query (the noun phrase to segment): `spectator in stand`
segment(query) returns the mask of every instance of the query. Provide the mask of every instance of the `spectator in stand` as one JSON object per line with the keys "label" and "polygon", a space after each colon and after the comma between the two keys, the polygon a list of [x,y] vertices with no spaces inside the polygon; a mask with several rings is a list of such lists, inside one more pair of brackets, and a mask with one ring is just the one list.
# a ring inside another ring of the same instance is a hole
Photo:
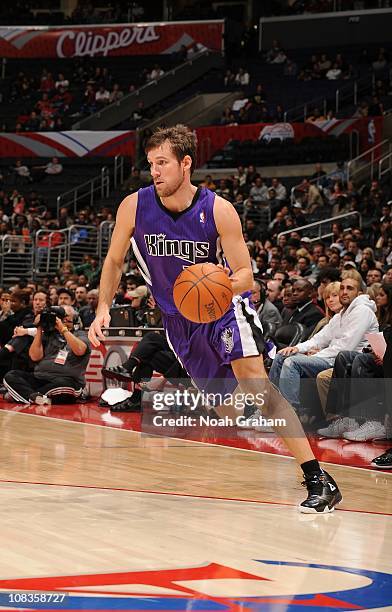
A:
{"label": "spectator in stand", "polygon": [[85,91],[83,97],[83,103],[80,111],[82,115],[87,114],[91,114],[96,112],[96,96],[93,84],[92,83],[88,83]]}
{"label": "spectator in stand", "polygon": [[310,264],[310,260],[308,256],[304,255],[298,258],[297,265],[297,275],[303,278],[306,277],[310,277],[312,274],[312,270]]}
{"label": "spectator in stand", "polygon": [[43,69],[42,75],[41,75],[39,91],[42,92],[51,93],[55,87],[55,84],[52,73],[47,71],[46,69]]}
{"label": "spectator in stand", "polygon": [[285,76],[293,78],[297,77],[298,73],[298,67],[296,63],[292,60],[288,58],[285,64],[283,73],[284,75]]}
{"label": "spectator in stand", "polygon": [[283,309],[282,294],[283,287],[278,280],[267,280],[267,287],[266,291],[269,301],[277,308],[280,313]]}
{"label": "spectator in stand", "polygon": [[34,132],[39,131],[40,123],[40,119],[36,111],[32,110],[28,119],[24,124],[24,130]]}
{"label": "spectator in stand", "polygon": [[80,310],[84,307],[88,305],[87,295],[87,291],[86,286],[82,285],[78,285],[75,289],[75,302],[74,306],[80,313]]}
{"label": "spectator in stand", "polygon": [[267,298],[265,289],[260,282],[255,280],[253,286],[251,296],[252,302],[256,310],[261,323],[265,329],[266,325],[271,325],[275,331],[282,323],[282,318],[279,311],[275,305]]}
{"label": "spectator in stand", "polygon": [[17,160],[14,167],[10,168],[13,178],[14,184],[20,183],[24,184],[32,181],[29,168],[23,164],[21,160]]}
{"label": "spectator in stand", "polygon": [[109,91],[103,86],[101,85],[95,95],[95,99],[96,105],[99,110],[100,106],[101,108],[105,106],[109,103],[110,95]]}
{"label": "spectator in stand", "polygon": [[96,315],[96,311],[98,304],[98,300],[99,294],[98,289],[93,289],[87,292],[87,305],[81,308],[79,312],[80,317],[82,321],[84,329],[90,326]]}
{"label": "spectator in stand", "polygon": [[[385,437],[386,433],[383,423],[384,415],[379,412],[379,378],[383,378],[383,359],[365,346],[366,353],[345,348],[336,357],[330,388],[327,399],[326,411],[329,415],[330,424],[326,427],[318,430],[319,435],[336,438],[342,437],[351,441],[367,441]],[[377,299],[377,317],[380,331],[391,329],[392,321],[392,286],[384,283]]]}
{"label": "spectator in stand", "polygon": [[11,309],[11,294],[7,292],[3,292],[0,299],[0,322],[4,321],[6,319],[13,313]]}
{"label": "spectator in stand", "polygon": [[314,287],[307,279],[298,279],[293,284],[293,293],[292,298],[295,309],[289,318],[283,320],[283,324],[285,325],[296,322],[301,323],[306,328],[308,335],[312,332],[316,324],[323,318],[324,314],[322,310],[317,306],[313,302]]}
{"label": "spectator in stand", "polygon": [[109,103],[111,104],[117,102],[118,102],[123,98],[124,94],[122,90],[120,89],[120,85],[117,83],[115,83],[111,92],[110,91],[109,99]]}
{"label": "spectator in stand", "polygon": [[282,51],[283,50],[278,40],[274,39],[272,42],[272,46],[271,47],[268,51],[265,56],[265,59],[267,63],[272,63],[273,61]]}
{"label": "spectator in stand", "polygon": [[268,192],[268,188],[264,181],[264,179],[258,175],[255,179],[254,183],[250,189],[249,195],[252,200],[256,202],[261,202],[267,200]]}
{"label": "spectator in stand", "polygon": [[57,157],[53,157],[50,162],[44,165],[38,166],[33,166],[32,168],[34,179],[34,181],[38,181],[45,177],[50,176],[60,175],[63,171],[63,167],[58,158]]}
{"label": "spectator in stand", "polygon": [[141,177],[141,173],[139,168],[133,166],[132,168],[130,177],[123,182],[122,189],[125,191],[129,191],[130,194],[136,191],[145,186],[145,184]]}
{"label": "spectator in stand", "polygon": [[234,79],[235,85],[242,87],[246,87],[249,86],[250,82],[250,76],[249,74],[244,68],[240,67],[237,72]]}
{"label": "spectator in stand", "polygon": [[162,68],[157,64],[156,63],[150,73],[147,74],[147,81],[152,81],[156,80],[160,78],[164,75],[164,72]]}
{"label": "spectator in stand", "polygon": [[343,308],[339,313],[334,316],[326,326],[309,340],[292,347],[281,349],[274,360],[270,373],[270,380],[277,386],[286,398],[297,411],[301,411],[300,400],[300,381],[302,377],[315,378],[319,372],[329,369],[333,366],[336,357],[343,348],[352,347],[351,350],[359,351],[366,345],[365,334],[378,331],[378,324],[375,314],[376,309],[374,303],[370,301],[368,296],[362,294],[361,280],[347,277],[342,280],[339,292],[339,298]]}
{"label": "spectator in stand", "polygon": [[57,294],[58,298],[57,305],[60,306],[73,306],[75,299],[74,293],[64,287],[57,289]]}
{"label": "spectator in stand", "polygon": [[369,269],[366,275],[366,285],[369,287],[375,283],[380,283],[382,280],[382,271],[375,267]]}
{"label": "spectator in stand", "polygon": [[0,323],[0,345],[3,346],[9,341],[10,341],[13,335],[15,327],[23,325],[25,320],[30,320],[32,313],[30,306],[30,295],[28,292],[20,290],[11,291],[10,300],[10,308],[12,313],[2,321]]}
{"label": "spectator in stand", "polygon": [[286,188],[281,182],[278,178],[272,178],[271,185],[271,186],[275,191],[277,201],[278,200],[282,200],[280,201],[286,200],[287,196],[287,190]]}
{"label": "spectator in stand", "polygon": [[65,90],[69,88],[69,80],[65,78],[64,74],[59,72],[57,80],[55,83],[55,87],[57,90],[61,89]]}

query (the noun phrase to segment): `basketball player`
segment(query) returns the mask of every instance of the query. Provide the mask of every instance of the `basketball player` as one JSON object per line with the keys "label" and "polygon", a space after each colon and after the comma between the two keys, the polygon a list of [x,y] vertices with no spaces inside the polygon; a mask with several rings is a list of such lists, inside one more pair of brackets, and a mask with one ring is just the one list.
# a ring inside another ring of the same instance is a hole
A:
{"label": "basketball player", "polygon": [[[89,339],[96,348],[104,338],[101,329],[110,325],[109,310],[120,280],[124,260],[130,241],[142,275],[151,288],[154,297],[160,309],[169,344],[194,381],[224,381],[233,391],[239,385],[243,393],[264,394],[265,399],[263,413],[274,419],[285,419],[286,425],[275,428],[299,463],[304,473],[303,485],[307,487],[308,497],[298,508],[305,513],[329,513],[342,498],[336,483],[319,465],[314,456],[296,413],[275,387],[269,383],[261,355],[264,347],[261,325],[249,300],[253,279],[249,254],[243,238],[240,220],[232,204],[205,188],[195,188],[190,179],[196,160],[196,137],[184,126],[178,125],[171,128],[159,128],[151,137],[146,146],[146,152],[154,184],[126,197],[120,204],[110,247],[102,271],[98,308],[89,332]],[[172,293],[174,282],[184,267],[197,263],[211,262],[218,265],[228,263],[234,297],[230,309],[220,320],[206,324],[192,323],[181,315],[174,305]]]}

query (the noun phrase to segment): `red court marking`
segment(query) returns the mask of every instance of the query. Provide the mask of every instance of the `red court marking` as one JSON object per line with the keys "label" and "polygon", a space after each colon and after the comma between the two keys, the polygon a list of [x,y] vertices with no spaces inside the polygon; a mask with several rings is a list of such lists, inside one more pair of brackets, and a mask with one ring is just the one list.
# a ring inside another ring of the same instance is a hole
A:
{"label": "red court marking", "polygon": [[[52,486],[74,488],[78,488],[96,490],[119,491],[137,493],[172,496],[177,497],[182,497],[222,501],[229,501],[251,503],[262,505],[268,505],[285,506],[298,507],[296,503],[281,501],[274,501],[258,500],[249,498],[235,498],[216,496],[199,495],[195,494],[158,491],[151,490],[108,487],[102,487],[91,485],[81,485],[58,483],[54,483],[27,481],[10,480],[6,479],[0,479],[0,483],[21,484]],[[342,508],[335,508],[340,512],[347,512],[386,516],[392,516],[392,513],[382,512],[368,511],[356,509]]]}

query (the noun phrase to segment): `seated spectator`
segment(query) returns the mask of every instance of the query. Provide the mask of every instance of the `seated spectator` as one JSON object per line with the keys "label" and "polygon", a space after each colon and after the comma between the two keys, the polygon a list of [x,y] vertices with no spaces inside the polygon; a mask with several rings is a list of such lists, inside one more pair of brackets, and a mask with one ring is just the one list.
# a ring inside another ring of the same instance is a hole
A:
{"label": "seated spectator", "polygon": [[60,306],[73,306],[73,305],[75,301],[75,297],[72,291],[64,287],[62,287],[57,290],[57,305]]}
{"label": "seated spectator", "polygon": [[251,296],[252,302],[262,325],[269,324],[275,329],[282,324],[282,318],[277,308],[266,296],[266,291],[260,282],[255,280],[253,286]]}
{"label": "seated spectator", "polygon": [[271,188],[273,188],[275,192],[276,198],[276,199],[281,201],[286,200],[287,196],[287,190],[286,188],[281,182],[278,178],[272,178],[271,184]]}
{"label": "seated spectator", "polygon": [[98,304],[98,300],[99,294],[98,289],[93,289],[87,292],[87,305],[81,308],[79,312],[80,317],[84,328],[88,328],[90,326],[96,315],[96,311]]}
{"label": "seated spectator", "polygon": [[235,76],[235,77],[234,81],[236,85],[238,85],[242,87],[246,87],[249,85],[250,81],[250,76],[248,72],[243,68],[241,66]]}
{"label": "seated spectator", "polygon": [[101,107],[105,106],[109,103],[110,95],[109,91],[103,86],[100,86],[98,90],[95,95],[95,99],[96,105],[97,107]]}
{"label": "seated spectator", "polygon": [[[386,417],[386,423],[390,425],[392,421],[392,415],[390,398],[391,394],[392,366],[392,327],[390,327],[385,330],[383,334],[387,344],[385,353],[383,359],[383,375],[385,380],[384,393],[384,403],[388,408],[388,413]],[[392,448],[388,448],[386,451],[371,461],[371,466],[380,469],[392,469]],[[390,430],[386,432],[386,436],[391,439]]]}
{"label": "seated spectator", "polygon": [[33,166],[32,170],[34,177],[34,181],[38,181],[45,177],[49,176],[60,175],[63,171],[63,167],[62,165],[57,157],[53,157],[50,162],[44,165],[38,166]]}
{"label": "seated spectator", "polygon": [[81,396],[85,385],[85,374],[91,351],[85,331],[74,331],[74,324],[75,310],[70,306],[66,306],[57,313],[54,331],[43,330],[40,319],[37,320],[37,332],[29,350],[30,359],[35,363],[34,372],[30,373],[23,370],[12,370],[5,375],[3,383],[13,400],[19,403],[29,404],[34,403],[38,404],[51,403],[51,398],[68,402]]}
{"label": "seated spectator", "polygon": [[158,79],[164,75],[164,72],[162,68],[157,64],[156,63],[150,73],[147,74],[147,81],[152,81]]}
{"label": "seated spectator", "polygon": [[263,177],[257,176],[254,183],[251,188],[249,194],[250,197],[253,201],[258,202],[266,201],[268,194],[268,188],[265,183]]}
{"label": "seated spectator", "polygon": [[21,325],[15,327],[12,338],[0,349],[0,376],[1,380],[8,371],[15,369],[29,370],[30,366],[28,356],[28,350],[31,343],[36,332],[36,328],[34,324],[35,319],[43,310],[48,304],[48,300],[49,296],[43,291],[35,291],[33,295],[32,304],[32,312],[28,313],[24,318]]}
{"label": "seated spectator", "polygon": [[[326,403],[326,412],[330,421],[328,426],[318,430],[319,435],[336,438],[342,437],[352,441],[366,441],[385,437],[385,429],[383,424],[384,414],[380,414],[377,402],[379,383],[376,379],[383,378],[382,358],[371,352],[359,352],[346,347],[336,357],[329,391]],[[383,284],[376,300],[377,308],[377,317],[380,332],[390,328],[392,324],[392,284]],[[363,384],[361,379],[365,379],[367,383]],[[375,379],[373,384],[369,379]]]}
{"label": "seated spectator", "polygon": [[141,177],[141,173],[139,168],[133,166],[132,168],[130,177],[124,181],[123,186],[122,184],[122,189],[133,193],[143,187],[145,184]]}
{"label": "seated spectator", "polygon": [[333,365],[337,355],[343,349],[355,350],[359,352],[366,344],[365,334],[378,331],[378,323],[375,313],[376,308],[367,295],[363,295],[363,287],[360,277],[352,278],[343,278],[340,288],[339,298],[343,308],[339,313],[335,315],[325,327],[310,339],[295,346],[281,349],[275,358],[270,373],[270,378],[296,410],[300,410],[300,378],[315,378],[319,372],[330,369]]}
{"label": "seated spectator", "polygon": [[28,183],[32,181],[29,168],[23,164],[21,160],[17,160],[14,167],[10,168],[13,178],[14,184],[20,183],[23,184]]}
{"label": "seated spectator", "polygon": [[77,285],[75,289],[75,302],[74,306],[80,313],[80,310],[84,307],[88,305],[87,296],[87,290],[85,286],[81,285]]}
{"label": "seated spectator", "polygon": [[6,345],[8,341],[10,341],[13,335],[15,327],[23,325],[25,320],[31,320],[32,311],[30,305],[30,295],[28,292],[21,290],[14,290],[10,296],[10,308],[13,313],[0,322],[0,345],[2,346]]}
{"label": "seated spectator", "polygon": [[64,89],[64,90],[69,88],[69,80],[65,78],[64,74],[59,72],[57,81],[55,83],[55,89],[59,90],[60,88]]}
{"label": "seated spectator", "polygon": [[283,318],[283,324],[285,325],[296,322],[302,324],[307,330],[308,334],[310,334],[317,323],[323,318],[324,314],[322,310],[313,303],[313,299],[314,287],[307,279],[298,279],[293,284],[293,291],[292,300],[295,307],[289,318]]}
{"label": "seated spectator", "polygon": [[1,322],[8,318],[13,312],[11,309],[11,294],[7,292],[3,292],[0,298],[0,322]]}
{"label": "seated spectator", "polygon": [[30,131],[34,132],[39,131],[40,123],[41,120],[36,111],[32,110],[28,119],[24,124],[24,130],[26,131]]}
{"label": "seated spectator", "polygon": [[115,83],[111,92],[110,91],[109,99],[109,103],[111,104],[117,102],[118,102],[123,98],[124,94],[122,90],[120,89],[120,85],[117,83]]}
{"label": "seated spectator", "polygon": [[278,280],[267,280],[267,287],[266,291],[268,300],[276,307],[279,312],[281,312],[283,308],[282,295],[283,286],[281,284]]}

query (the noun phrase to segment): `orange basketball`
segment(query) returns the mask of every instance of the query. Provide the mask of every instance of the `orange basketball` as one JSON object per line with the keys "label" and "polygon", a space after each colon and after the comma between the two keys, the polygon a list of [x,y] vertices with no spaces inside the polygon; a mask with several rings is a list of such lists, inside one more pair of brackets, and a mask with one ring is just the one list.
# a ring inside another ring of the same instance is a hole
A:
{"label": "orange basketball", "polygon": [[176,279],[173,289],[173,296],[176,307],[184,317],[194,322],[201,323],[208,323],[216,320],[223,316],[230,306],[233,295],[230,281],[225,272],[212,263],[206,263],[202,264],[196,264],[184,269]]}

